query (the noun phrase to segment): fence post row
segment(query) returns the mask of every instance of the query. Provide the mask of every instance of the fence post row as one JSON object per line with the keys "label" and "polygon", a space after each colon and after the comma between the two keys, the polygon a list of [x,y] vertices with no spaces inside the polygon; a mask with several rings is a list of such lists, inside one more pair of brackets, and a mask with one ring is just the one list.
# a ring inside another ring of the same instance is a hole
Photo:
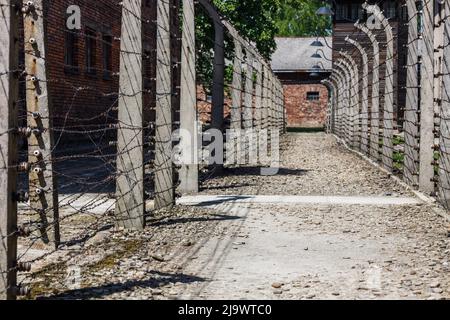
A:
{"label": "fence post row", "polygon": [[342,136],[341,127],[341,108],[342,104],[343,88],[343,84],[342,77],[335,69],[332,75],[334,77],[333,78],[336,83],[337,89],[335,103],[335,117],[336,117],[334,121],[335,123],[335,127],[333,132],[338,136],[340,137]]}
{"label": "fence post row", "polygon": [[372,99],[371,108],[371,123],[370,146],[370,153],[371,157],[375,160],[379,160],[380,158],[379,148],[380,134],[379,116],[380,108],[380,74],[379,76],[380,68],[380,53],[379,44],[374,34],[363,24],[356,22],[355,27],[364,33],[369,39],[371,43],[373,48],[372,59],[372,91],[371,95]]}
{"label": "fence post row", "polygon": [[342,120],[342,132],[344,140],[350,145],[350,140],[352,136],[349,127],[349,116],[350,108],[352,104],[351,101],[352,97],[351,93],[352,89],[351,81],[352,82],[351,70],[346,64],[342,58],[336,62],[334,65],[342,70],[342,75],[344,84],[341,114]]}
{"label": "fence post row", "polygon": [[339,96],[340,85],[340,81],[338,75],[337,77],[336,73],[332,73],[330,78],[331,82],[333,85],[333,96],[331,117],[331,125],[330,130],[331,128],[331,133],[335,134],[336,132],[337,112]]}
{"label": "fence post row", "polygon": [[351,135],[352,137],[350,141],[351,145],[355,148],[359,147],[360,136],[358,137],[360,131],[359,126],[360,104],[360,92],[359,87],[360,83],[359,76],[359,70],[358,66],[355,62],[351,55],[346,52],[341,51],[340,53],[348,62],[344,60],[346,64],[350,71],[352,77],[351,80],[352,84],[351,91],[351,100],[350,117]]}
{"label": "fence post row", "polygon": [[[381,160],[383,167],[392,172],[397,170],[394,166],[394,157],[404,153],[404,161],[399,158],[403,167],[403,178],[411,186],[433,196],[438,189],[438,197],[445,206],[449,207],[450,189],[449,168],[450,160],[448,154],[450,129],[448,129],[449,109],[447,88],[449,84],[448,60],[449,30],[449,1],[421,1],[407,0],[405,4],[409,19],[408,23],[407,62],[405,66],[406,72],[406,101],[403,121],[404,141],[394,139],[394,128],[395,114],[400,111],[394,104],[395,92],[394,53],[395,40],[393,34],[393,29],[388,20],[377,5],[370,5],[366,2],[362,6],[367,13],[374,16],[381,25],[381,29],[386,35],[385,85],[383,99],[383,124],[380,129],[380,46],[374,33],[364,24],[357,22],[354,26],[368,37],[373,47],[373,52],[371,58],[360,42],[347,37],[346,42],[357,48],[360,54],[363,67],[362,96],[361,107],[359,111],[361,118],[361,150],[376,160]],[[350,113],[355,113],[354,88],[348,92],[353,77],[358,75],[352,69],[355,63],[346,57],[349,63],[342,59],[334,64],[334,74],[331,80],[335,82],[336,92],[331,114],[335,125],[331,125],[334,132],[348,142],[353,140],[354,132],[349,132],[349,126],[352,121]],[[368,77],[372,70],[372,84],[371,105],[369,104]],[[380,132],[382,132],[382,149],[379,153],[380,141]],[[404,144],[404,150],[393,145]],[[370,127],[368,116],[369,112],[371,116]],[[370,71],[369,64],[372,59],[372,66]],[[370,147],[368,142],[370,130]]]}
{"label": "fence post row", "polygon": [[339,93],[339,81],[336,74],[332,73],[330,77],[329,81],[333,86],[332,101],[331,110],[330,129],[330,133],[332,134],[336,134],[337,109],[338,105]]}
{"label": "fence post row", "polygon": [[369,82],[368,84],[369,76],[369,65],[368,56],[366,51],[361,44],[354,40],[346,37],[345,41],[356,47],[361,56],[362,62],[363,71],[362,84],[362,92],[361,111],[360,115],[361,121],[361,139],[360,141],[362,153],[368,154],[369,150],[369,126],[368,122],[369,102],[368,98],[369,90]]}
{"label": "fence post row", "polygon": [[334,121],[334,128],[333,132],[338,135],[336,136],[342,137],[342,132],[341,113],[342,109],[343,89],[344,91],[343,85],[344,85],[342,77],[339,73],[335,72],[333,74],[334,81],[336,82],[337,92],[336,90],[335,109],[335,115],[336,119]]}

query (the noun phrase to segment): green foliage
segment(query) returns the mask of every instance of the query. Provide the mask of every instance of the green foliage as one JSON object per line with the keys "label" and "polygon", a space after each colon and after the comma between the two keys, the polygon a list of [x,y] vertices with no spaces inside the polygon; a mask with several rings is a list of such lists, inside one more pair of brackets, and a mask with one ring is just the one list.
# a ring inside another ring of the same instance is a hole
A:
{"label": "green foliage", "polygon": [[330,34],[331,30],[331,18],[316,15],[316,11],[323,5],[323,1],[317,0],[282,0],[278,8],[276,18],[275,18],[279,36],[300,36],[304,37],[309,36],[326,36]]}
{"label": "green foliage", "polygon": [[[275,40],[274,40],[277,30],[275,23],[270,13],[276,11],[279,4],[278,0],[262,0],[258,1],[250,0],[213,0],[220,13],[239,31],[243,38],[248,39],[253,42],[263,57],[269,60],[276,48]],[[197,27],[196,34],[197,62],[197,68],[198,80],[209,93],[212,88],[214,49],[214,27],[212,22],[205,11],[198,5],[199,10],[196,13],[196,23]],[[232,61],[234,57],[234,45],[233,40],[226,33],[225,42],[225,56],[227,61]],[[225,72],[225,83],[231,83],[233,71],[232,65],[227,65]]]}
{"label": "green foliage", "polygon": [[273,13],[278,11],[280,4],[280,0],[212,0],[219,10],[235,27],[241,34],[245,38],[249,39],[254,42],[258,50],[265,58],[270,60],[271,56],[276,49],[276,46],[274,38],[277,33],[277,28]]}

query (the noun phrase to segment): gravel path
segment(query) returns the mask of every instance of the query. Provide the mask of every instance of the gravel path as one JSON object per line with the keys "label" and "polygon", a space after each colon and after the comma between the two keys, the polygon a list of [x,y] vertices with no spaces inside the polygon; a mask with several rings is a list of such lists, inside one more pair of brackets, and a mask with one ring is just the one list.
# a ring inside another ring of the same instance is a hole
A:
{"label": "gravel path", "polygon": [[186,268],[187,272],[212,281],[194,284],[182,298],[221,299],[437,299],[450,298],[449,255],[450,244],[443,219],[432,213],[431,208],[425,205],[388,207],[378,206],[337,206],[331,205],[311,206],[255,205],[228,207],[217,204],[216,209],[242,215],[245,221],[228,228],[233,231],[226,236],[213,238],[199,252],[197,261]]}
{"label": "gravel path", "polygon": [[[431,204],[410,202],[406,204],[372,205],[321,203],[271,203],[267,201],[256,203],[234,201],[227,196],[221,201],[190,206],[178,206],[169,212],[158,212],[144,232],[131,232],[106,228],[86,242],[52,256],[36,265],[36,269],[22,280],[34,289],[33,298],[68,299],[353,299],[450,299],[450,243],[448,223],[434,211]],[[224,177],[218,177],[204,184],[202,195],[251,195],[330,196],[402,198],[407,199],[414,196],[382,173],[337,144],[333,138],[322,134],[297,134],[283,137],[283,167],[279,175],[272,177],[259,177],[257,168],[234,169]]]}
{"label": "gravel path", "polygon": [[275,176],[260,176],[260,168],[241,168],[228,171],[228,177],[220,177],[207,181],[204,185],[203,193],[210,194],[252,195],[256,194],[267,195],[332,195],[336,196],[343,195],[402,195],[409,194],[403,188],[393,183],[389,177],[364,161],[359,160],[355,155],[344,147],[337,144],[333,137],[322,133],[315,134],[290,134],[283,137],[281,158],[282,162],[279,174]]}

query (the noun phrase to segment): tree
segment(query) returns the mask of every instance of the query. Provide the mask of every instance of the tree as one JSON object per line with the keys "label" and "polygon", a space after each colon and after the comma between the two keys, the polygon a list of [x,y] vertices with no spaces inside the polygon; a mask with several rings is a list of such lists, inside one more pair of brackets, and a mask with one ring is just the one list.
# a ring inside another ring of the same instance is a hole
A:
{"label": "tree", "polygon": [[279,6],[275,20],[278,31],[277,36],[324,36],[329,35],[331,28],[331,22],[329,18],[316,15],[317,9],[323,6],[323,1],[317,0],[283,0]]}
{"label": "tree", "polygon": [[[246,39],[251,39],[262,56],[269,61],[276,48],[275,38],[277,31],[276,24],[272,13],[277,11],[280,3],[279,0],[211,0],[219,11],[239,32]],[[204,11],[200,7],[196,15],[197,32],[196,30],[197,66],[198,79],[208,93],[211,89],[213,66],[214,29],[212,21]],[[234,57],[234,41],[229,36],[225,38],[225,52],[227,61],[232,61]],[[225,82],[230,83],[232,79],[232,67],[230,64],[226,70],[226,77]]]}
{"label": "tree", "polygon": [[273,13],[278,11],[280,7],[280,0],[212,0],[220,11],[236,28],[244,38],[251,39],[255,44],[262,56],[270,60],[273,53],[276,49],[276,44],[274,39],[278,31]]}

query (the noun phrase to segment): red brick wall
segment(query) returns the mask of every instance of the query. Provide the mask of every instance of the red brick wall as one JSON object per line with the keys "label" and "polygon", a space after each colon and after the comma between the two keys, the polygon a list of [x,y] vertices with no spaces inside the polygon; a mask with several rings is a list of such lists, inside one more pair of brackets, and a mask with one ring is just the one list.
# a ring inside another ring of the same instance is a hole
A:
{"label": "red brick wall", "polygon": [[[108,33],[114,37],[120,38],[121,24],[121,14],[120,7],[112,5],[111,1],[103,0],[92,1],[80,0],[76,1],[62,0],[53,1],[47,12],[48,21],[48,66],[50,83],[49,87],[54,109],[54,124],[58,129],[81,128],[85,129],[93,123],[100,124],[110,120],[117,100],[118,82],[118,77],[113,75],[110,79],[104,79],[103,75],[102,46],[102,35]],[[81,10],[82,29],[78,31],[77,52],[78,68],[77,72],[69,72],[64,64],[65,25],[66,9],[71,4],[79,5]],[[87,25],[96,31],[96,75],[91,75],[86,73],[86,59],[85,50],[86,38],[85,33]],[[119,53],[120,41],[113,40],[112,61],[112,72],[117,73],[119,69]]]}
{"label": "red brick wall", "polygon": [[[87,132],[84,138],[96,135],[95,131],[104,136],[104,129],[117,122],[117,113],[119,82],[120,54],[121,20],[121,7],[110,0],[54,0],[47,10],[48,64],[49,77],[50,81],[49,90],[53,105],[53,124],[56,137],[65,132]],[[152,23],[143,23],[143,32],[144,52],[143,56],[144,82],[144,127],[150,121],[155,121],[154,109],[156,98],[156,23],[156,0],[148,0],[144,2],[143,13],[143,19]],[[73,4],[80,6],[81,12],[82,29],[78,31],[77,50],[78,70],[69,73],[65,64],[65,29],[67,7]],[[86,39],[85,32],[87,27],[95,31],[96,41],[96,75],[86,73]],[[111,78],[103,78],[103,55],[102,38],[103,34],[112,36]],[[175,65],[180,59],[180,51],[178,31],[178,19],[172,19],[171,23],[174,30],[173,52],[172,61]],[[179,68],[173,72],[174,90],[177,91],[179,79]],[[174,121],[178,116],[178,97],[174,94]],[[108,130],[107,135],[115,135],[115,130]],[[77,134],[77,139],[83,140],[83,135]]]}
{"label": "red brick wall", "polygon": [[[284,87],[285,103],[287,111],[287,119],[288,127],[303,127],[307,128],[324,127],[326,123],[328,96],[328,91],[326,87],[320,84],[285,84]],[[320,95],[320,99],[317,101],[307,101],[307,91],[317,91]]]}

